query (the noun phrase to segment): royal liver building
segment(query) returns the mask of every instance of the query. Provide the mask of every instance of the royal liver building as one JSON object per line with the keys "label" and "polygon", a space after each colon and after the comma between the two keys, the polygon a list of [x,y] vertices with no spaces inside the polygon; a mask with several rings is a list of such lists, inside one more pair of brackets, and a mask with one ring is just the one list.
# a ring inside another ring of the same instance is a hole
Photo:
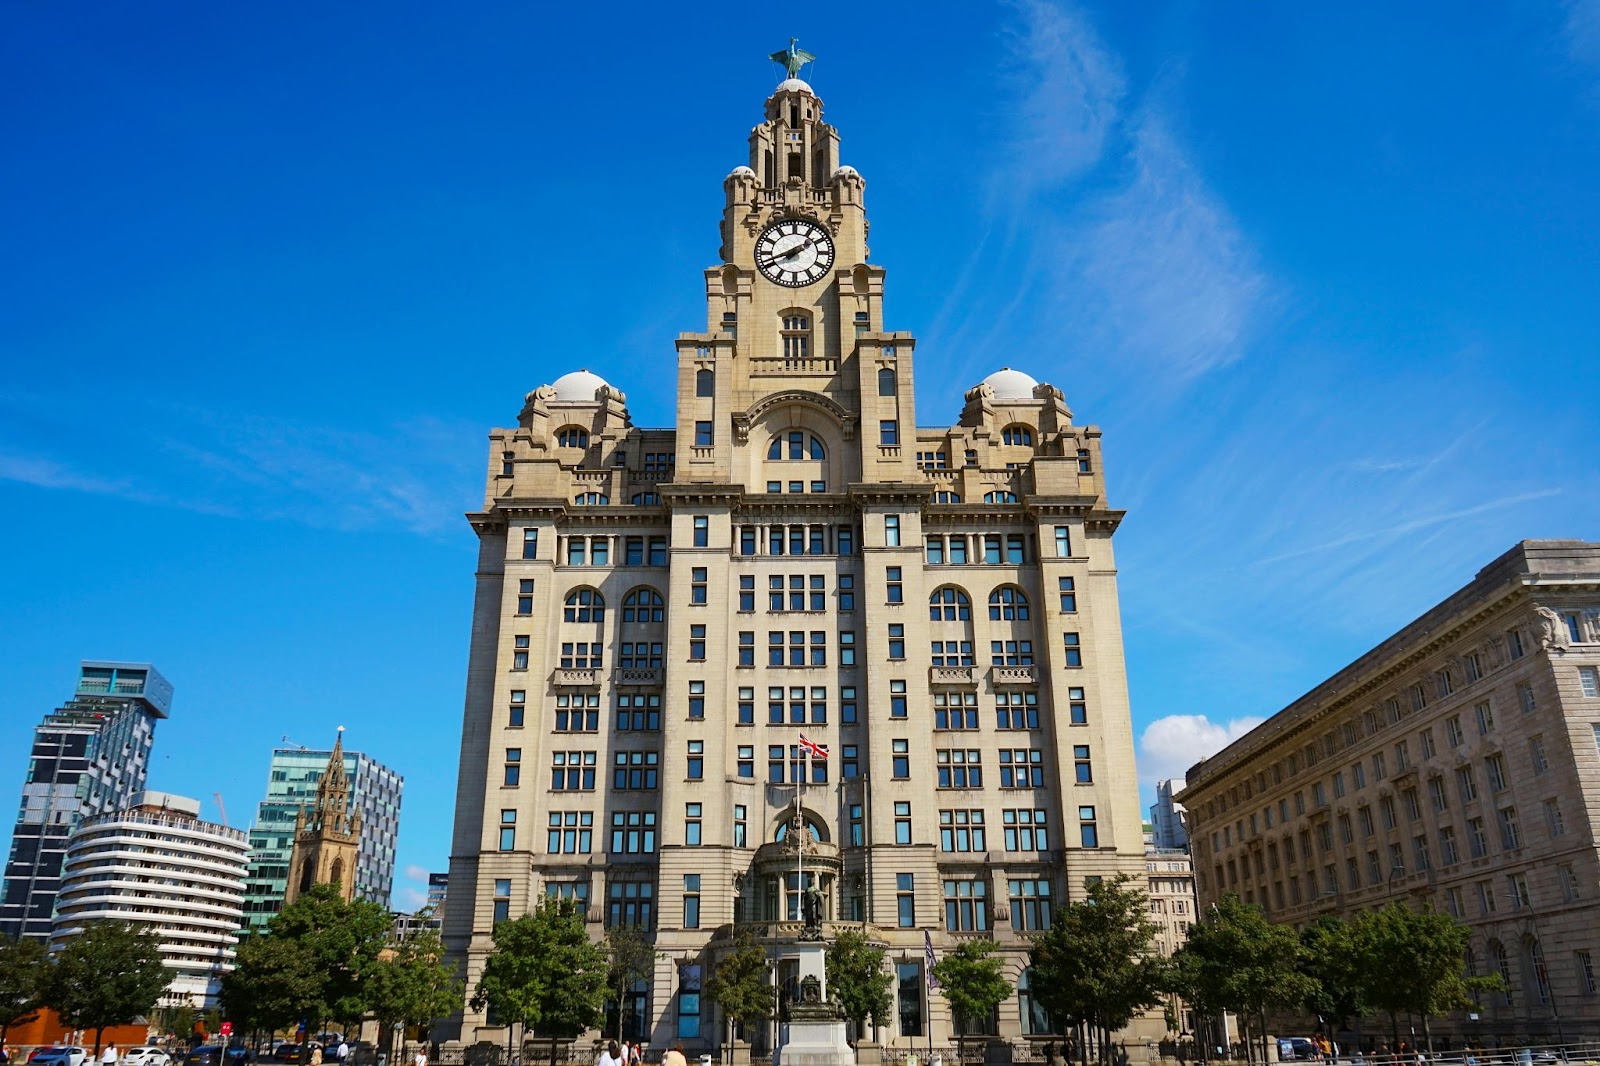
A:
{"label": "royal liver building", "polygon": [[[1107,503],[1098,429],[1076,424],[1060,389],[1003,368],[968,390],[958,425],[924,428],[915,417],[913,336],[885,321],[885,268],[869,259],[863,176],[840,162],[840,139],[809,84],[792,76],[776,87],[749,139],[749,159],[726,176],[718,263],[705,269],[706,322],[676,338],[676,426],[634,426],[622,389],[580,369],[529,392],[513,426],[492,431],[484,508],[470,517],[480,543],[445,940],[474,985],[496,920],[522,913],[547,894],[583,900],[595,933],[626,922],[652,931],[660,953],[655,974],[623,1003],[626,1026],[652,1044],[714,1049],[727,1030],[699,989],[734,936],[749,931],[769,950],[775,980],[789,992],[806,888],[819,888],[825,929],[864,925],[896,968],[896,1012],[879,1038],[902,1045],[949,1044],[955,1022],[925,979],[925,930],[937,954],[972,934],[990,934],[1006,949],[1018,992],[984,1026],[1014,1038],[1049,1031],[1025,973],[1027,939],[1091,879],[1145,871],[1112,541],[1122,515]],[[459,1039],[505,1041],[497,1020],[467,1010]],[[775,1034],[746,1033],[759,1052]]]}

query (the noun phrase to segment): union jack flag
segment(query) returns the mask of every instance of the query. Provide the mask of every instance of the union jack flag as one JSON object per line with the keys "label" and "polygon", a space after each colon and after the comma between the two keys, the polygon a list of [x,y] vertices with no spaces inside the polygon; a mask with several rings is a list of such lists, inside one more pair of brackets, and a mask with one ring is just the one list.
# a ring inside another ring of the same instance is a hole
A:
{"label": "union jack flag", "polygon": [[799,734],[799,745],[813,757],[827,760],[829,753],[825,745],[807,738],[804,734]]}

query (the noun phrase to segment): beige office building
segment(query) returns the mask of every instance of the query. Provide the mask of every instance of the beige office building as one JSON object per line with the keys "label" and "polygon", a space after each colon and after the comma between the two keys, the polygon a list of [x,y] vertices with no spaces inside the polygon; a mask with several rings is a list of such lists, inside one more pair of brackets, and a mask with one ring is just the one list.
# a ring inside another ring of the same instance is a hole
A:
{"label": "beige office building", "polygon": [[[863,926],[886,948],[895,971],[896,1014],[880,1035],[890,1043],[947,1046],[954,1030],[943,1000],[925,986],[924,930],[940,954],[965,937],[993,932],[1022,988],[987,1024],[1017,1039],[1046,1027],[1023,978],[1027,938],[1091,878],[1144,872],[1112,537],[1123,514],[1107,503],[1098,429],[1075,423],[1061,390],[1005,368],[967,390],[958,425],[920,428],[914,404],[914,335],[893,329],[885,313],[886,268],[869,260],[863,176],[840,162],[840,138],[808,83],[792,77],[772,91],[741,164],[724,179],[720,261],[704,270],[706,321],[675,339],[676,426],[635,427],[622,389],[580,369],[529,392],[513,426],[491,432],[484,508],[470,517],[480,542],[445,941],[472,987],[490,948],[493,924],[551,894],[583,900],[595,933],[624,922],[651,929],[661,954],[655,975],[629,996],[627,1027],[656,1046],[716,1047],[726,1028],[698,991],[736,932],[757,937],[787,990],[805,885],[821,889],[828,932]],[[467,1010],[458,1039],[505,1041],[499,1021]],[[827,758],[806,758],[802,736],[827,747]],[[772,1032],[747,1033],[759,1052]]]}
{"label": "beige office building", "polygon": [[1262,906],[1273,919],[1299,924],[1323,914],[1349,914],[1400,899],[1450,912],[1472,927],[1471,967],[1504,976],[1510,993],[1483,996],[1476,1018],[1457,1014],[1434,1030],[1459,1037],[1600,1038],[1600,854],[1600,542],[1524,541],[1481,570],[1472,582],[1226,749],[1191,769],[1179,800],[1186,806],[1201,907],[1231,891]]}

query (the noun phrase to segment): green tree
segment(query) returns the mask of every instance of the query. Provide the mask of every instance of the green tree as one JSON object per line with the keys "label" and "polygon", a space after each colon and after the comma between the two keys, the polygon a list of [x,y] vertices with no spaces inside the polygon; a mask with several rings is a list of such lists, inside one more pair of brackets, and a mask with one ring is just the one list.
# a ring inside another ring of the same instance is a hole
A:
{"label": "green tree", "polygon": [[653,975],[658,954],[653,944],[644,931],[634,926],[618,926],[608,932],[605,939],[605,950],[608,960],[607,984],[617,1008],[617,1039],[621,1042],[625,1024],[626,1008],[630,998],[628,991],[637,981],[650,979]]}
{"label": "green tree", "polygon": [[462,986],[451,967],[444,964],[441,938],[435,930],[418,928],[393,939],[365,978],[364,997],[387,1043],[394,1023],[410,1026],[427,1024],[456,1010],[462,1002]]}
{"label": "green tree", "polygon": [[385,949],[392,924],[390,913],[380,904],[365,900],[345,901],[337,884],[316,884],[272,918],[267,936],[291,944],[304,955],[311,976],[298,997],[299,1021],[307,1021],[308,1031],[318,1031],[327,1020],[352,1021],[368,1012],[363,996],[365,978],[374,968],[381,952]]}
{"label": "green tree", "polygon": [[1490,990],[1500,987],[1499,978],[1467,978],[1463,962],[1470,938],[1469,929],[1453,918],[1428,907],[1415,911],[1397,901],[1380,910],[1364,913],[1356,922],[1356,939],[1366,978],[1363,995],[1377,1008],[1389,1012],[1392,1018],[1405,1011],[1421,1017],[1426,1045],[1431,1053],[1431,1016],[1473,1006],[1473,990]]}
{"label": "green tree", "polygon": [[[195,1039],[195,1025],[199,1015],[197,1010],[187,1002],[180,1002],[176,1004],[160,1007],[156,1010],[155,1017],[157,1024],[161,1030],[187,1046],[192,1046]],[[246,1024],[239,1018],[234,1019],[243,1028],[247,1028]]]}
{"label": "green tree", "polygon": [[598,1025],[603,1017],[608,965],[604,950],[588,938],[582,911],[571,899],[545,898],[534,912],[496,924],[492,933],[495,947],[488,957],[471,1001],[474,1009],[490,1008],[509,1026],[518,1022],[550,1036],[551,1062],[556,1063],[559,1039]]}
{"label": "green tree", "polygon": [[1059,1029],[1084,1023],[1102,1061],[1110,1054],[1110,1035],[1126,1026],[1137,1013],[1161,1004],[1161,993],[1168,984],[1168,963],[1153,950],[1153,939],[1159,928],[1148,918],[1149,907],[1146,892],[1126,875],[1091,885],[1086,898],[1056,911],[1049,929],[1036,940],[1030,951],[1031,986]]}
{"label": "green tree", "polygon": [[1302,950],[1301,970],[1315,984],[1305,1004],[1307,1010],[1325,1021],[1331,1031],[1342,1029],[1353,1019],[1357,1021],[1371,1011],[1365,994],[1369,979],[1367,962],[1359,945],[1356,929],[1352,924],[1332,915],[1324,915],[1300,931]]}
{"label": "green tree", "polygon": [[32,1020],[41,1002],[51,970],[46,946],[37,940],[0,938],[0,1045],[4,1044],[10,1027]]}
{"label": "green tree", "polygon": [[69,1028],[95,1029],[95,1054],[98,1059],[105,1027],[132,1022],[151,1013],[157,1001],[173,977],[163,963],[157,935],[119,922],[89,922],[66,942],[57,955],[47,983],[45,999]]}
{"label": "green tree", "polygon": [[[234,969],[222,977],[221,1000],[227,1017],[246,1031],[271,1031],[282,1028],[291,1029],[309,1016],[320,1001],[321,976],[316,970],[310,953],[295,939],[264,934],[243,938],[237,950]],[[192,1036],[194,1019],[191,1015],[184,1038]]]}
{"label": "green tree", "polygon": [[1254,1020],[1262,1042],[1261,1055],[1266,1058],[1264,1014],[1270,1010],[1300,1008],[1315,992],[1315,981],[1301,970],[1302,946],[1292,926],[1269,923],[1257,906],[1244,904],[1236,894],[1230,894],[1204,912],[1189,931],[1188,940],[1176,954],[1179,971],[1179,991],[1211,1010],[1230,1010],[1239,1014],[1242,1028]]}
{"label": "green tree", "polygon": [[858,1033],[864,1031],[866,1019],[870,1016],[874,1027],[886,1024],[892,1009],[893,976],[884,969],[885,950],[873,944],[862,931],[847,929],[838,934],[828,946],[825,959],[826,982],[830,998],[838,1000],[847,1018],[856,1024]]}
{"label": "green tree", "polygon": [[994,955],[997,945],[991,938],[962,941],[934,965],[932,973],[958,1024],[958,1046],[964,1045],[966,1031],[975,1024],[982,1025],[982,1032],[989,1032],[991,1019],[996,1007],[1012,994],[1012,984],[1004,977],[1002,960]]}
{"label": "green tree", "polygon": [[733,952],[719,961],[712,975],[704,984],[704,995],[716,1004],[729,1024],[730,1040],[735,1022],[750,1025],[770,1019],[775,1012],[775,989],[767,980],[767,963],[764,950],[746,933],[736,940]]}

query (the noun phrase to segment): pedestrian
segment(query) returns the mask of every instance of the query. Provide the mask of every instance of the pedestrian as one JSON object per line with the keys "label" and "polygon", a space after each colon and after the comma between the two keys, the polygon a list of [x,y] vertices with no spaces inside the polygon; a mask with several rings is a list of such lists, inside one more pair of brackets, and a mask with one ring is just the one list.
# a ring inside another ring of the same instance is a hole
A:
{"label": "pedestrian", "polygon": [[323,1052],[320,1044],[313,1044],[309,1061],[309,1066],[322,1066],[323,1060]]}
{"label": "pedestrian", "polygon": [[681,1043],[674,1045],[663,1055],[662,1066],[687,1066],[687,1062]]}
{"label": "pedestrian", "polygon": [[426,1049],[423,1045],[419,1044],[415,1052],[413,1062],[413,1066],[428,1066],[428,1057]]}
{"label": "pedestrian", "polygon": [[602,1051],[597,1061],[597,1066],[622,1066],[622,1061],[620,1057],[620,1049],[617,1041],[611,1040]]}
{"label": "pedestrian", "polygon": [[335,1051],[339,1066],[345,1066],[349,1055],[349,1047],[345,1038],[341,1037]]}
{"label": "pedestrian", "polygon": [[630,1056],[629,1060],[630,1066],[643,1066],[647,1049],[646,1045],[641,1042],[635,1042],[630,1049]]}
{"label": "pedestrian", "polygon": [[99,1060],[102,1066],[115,1066],[118,1060],[118,1055],[115,1043],[106,1045]]}

